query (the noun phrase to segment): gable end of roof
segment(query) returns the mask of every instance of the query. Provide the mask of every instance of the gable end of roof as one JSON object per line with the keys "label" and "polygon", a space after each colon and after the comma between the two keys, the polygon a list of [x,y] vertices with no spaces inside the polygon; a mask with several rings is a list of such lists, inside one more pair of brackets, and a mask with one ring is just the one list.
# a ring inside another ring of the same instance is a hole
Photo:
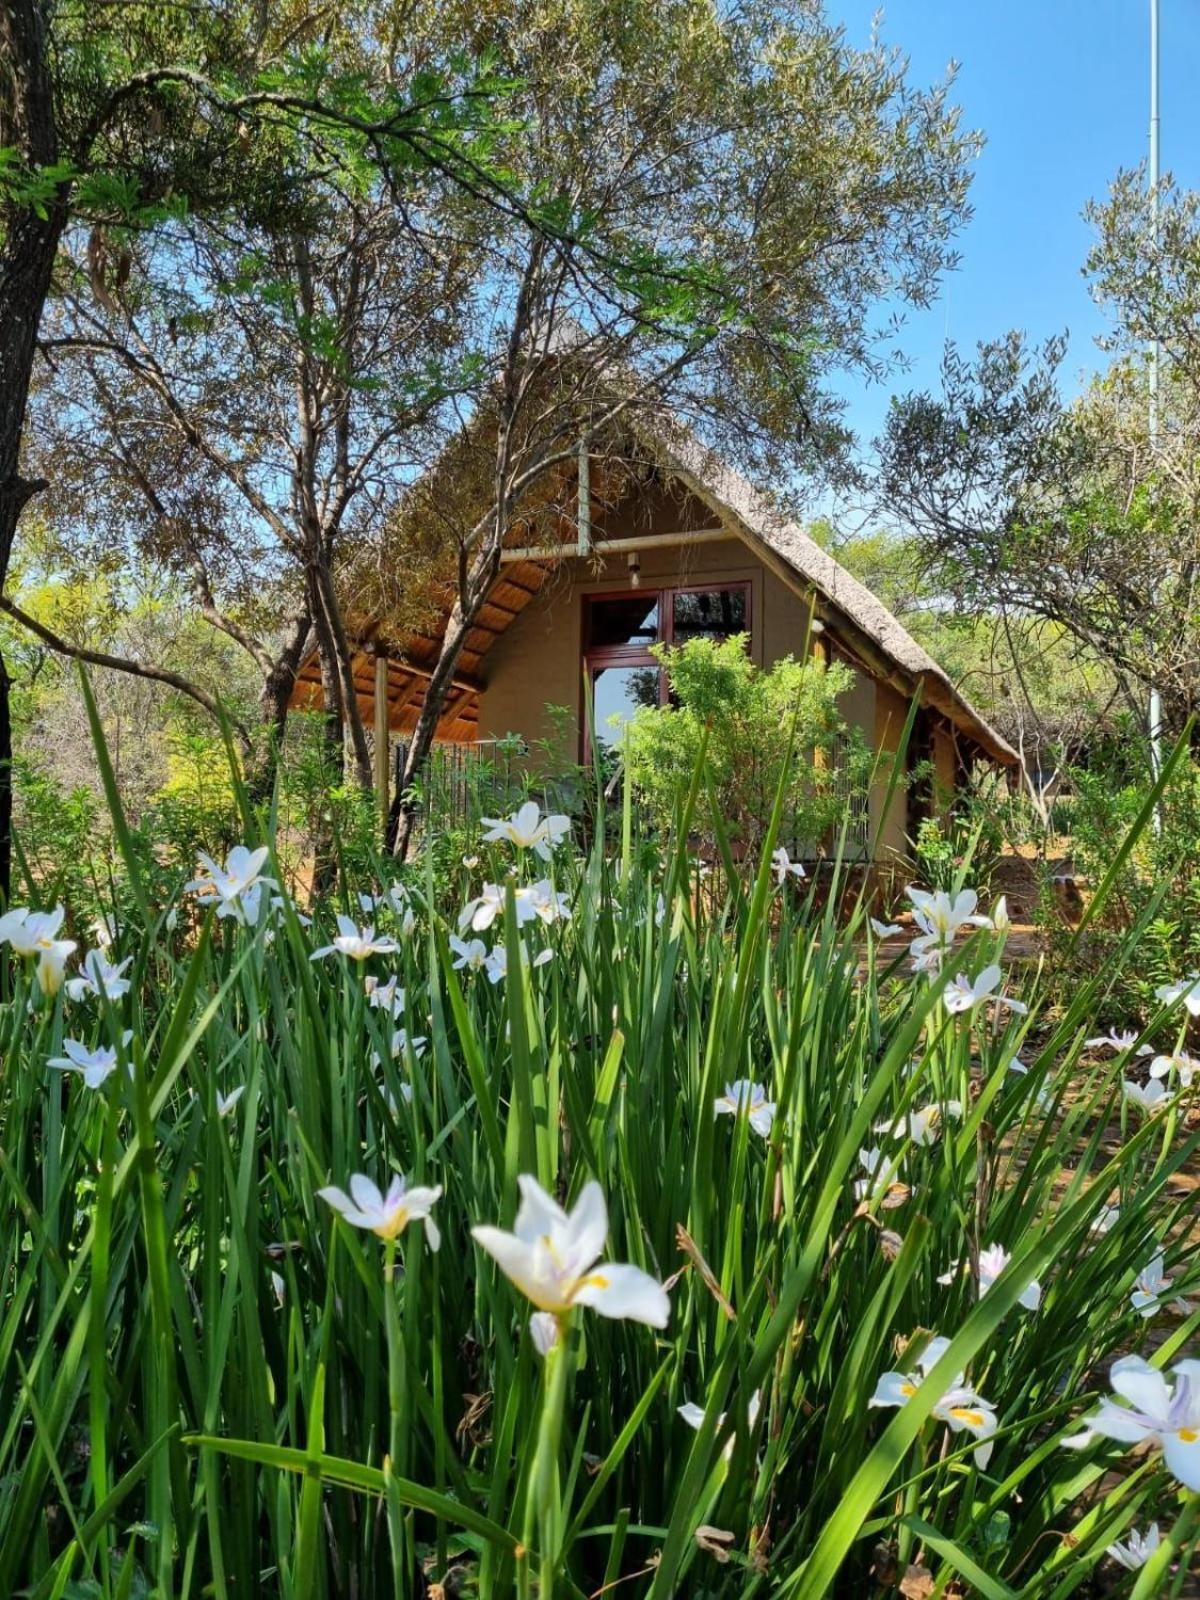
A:
{"label": "gable end of roof", "polygon": [[955,686],[947,674],[879,599],[739,473],[675,419],[654,430],[653,441],[665,454],[665,465],[749,545],[774,555],[904,674],[922,693],[924,701],[943,713],[1000,765],[1020,766],[1019,754]]}

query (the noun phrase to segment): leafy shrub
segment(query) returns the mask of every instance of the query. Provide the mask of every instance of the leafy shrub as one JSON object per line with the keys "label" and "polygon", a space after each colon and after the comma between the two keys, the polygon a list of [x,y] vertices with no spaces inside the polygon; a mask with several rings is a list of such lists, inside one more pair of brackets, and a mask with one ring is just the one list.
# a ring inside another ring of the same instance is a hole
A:
{"label": "leafy shrub", "polygon": [[925,817],[919,824],[913,847],[913,855],[922,882],[939,889],[950,890],[960,870],[960,857],[942,819],[937,817]]}
{"label": "leafy shrub", "polygon": [[12,763],[19,866],[26,881],[21,891],[47,904],[61,903],[82,910],[94,910],[95,890],[93,872],[98,863],[103,863],[108,834],[107,816],[101,816],[93,790],[81,785],[65,792],[41,762],[19,756]]}
{"label": "leafy shrub", "polygon": [[[1167,785],[1153,825],[1143,828],[1114,881],[1101,914],[1091,920],[1085,937],[1077,942],[1055,911],[1053,896],[1048,897],[1047,930],[1064,987],[1092,974],[1112,973],[1110,1013],[1114,1023],[1135,1021],[1154,1011],[1154,989],[1183,971],[1200,970],[1200,760],[1184,757]],[[1152,788],[1149,775],[1130,766],[1128,751],[1071,773],[1070,842],[1075,874],[1093,892],[1119,858],[1121,846],[1145,807]],[[1138,929],[1135,958],[1129,962],[1118,959],[1133,930]]]}
{"label": "leafy shrub", "polygon": [[848,668],[785,657],[763,672],[748,657],[744,635],[724,641],[692,640],[680,647],[658,646],[651,651],[668,672],[673,704],[639,710],[625,728],[622,746],[632,786],[653,824],[664,831],[703,751],[703,774],[731,838],[748,851],[756,849],[765,834],[782,776],[788,774],[782,836],[794,845],[816,846],[842,821],[845,785],[864,785],[870,763],[860,736],[848,729],[836,703],[853,681]]}
{"label": "leafy shrub", "polygon": [[[972,880],[981,892],[988,891],[1002,855],[1014,812],[1021,813],[1020,801],[1013,802],[996,773],[986,770],[975,770],[967,783],[955,792],[939,815],[923,818],[911,846],[920,881],[938,889],[952,890],[969,861]],[[920,770],[915,775],[916,782],[921,782]]]}
{"label": "leafy shrub", "polygon": [[198,851],[221,854],[236,837],[240,826],[238,807],[223,744],[216,735],[172,730],[168,738],[168,780],[151,798],[138,821],[136,832],[144,847],[147,865],[151,857],[175,874],[193,865]]}

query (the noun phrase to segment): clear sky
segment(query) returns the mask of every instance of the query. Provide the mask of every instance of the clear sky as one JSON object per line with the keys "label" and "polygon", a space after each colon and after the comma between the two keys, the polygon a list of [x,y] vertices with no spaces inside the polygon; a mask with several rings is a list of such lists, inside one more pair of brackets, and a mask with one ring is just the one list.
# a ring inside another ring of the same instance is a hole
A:
{"label": "clear sky", "polygon": [[[943,342],[948,336],[964,347],[1018,326],[1037,339],[1066,328],[1071,338],[1066,374],[1076,380],[1103,360],[1093,341],[1105,320],[1090,298],[1080,270],[1091,240],[1080,212],[1089,198],[1102,196],[1116,171],[1142,162],[1148,151],[1149,63],[1149,0],[891,0],[883,6],[882,37],[909,54],[914,82],[932,83],[952,59],[960,64],[955,94],[967,124],[988,138],[972,183],[973,218],[960,237],[961,262],[932,311],[911,318],[899,341],[914,365],[886,386],[850,389],[850,422],[866,443],[877,433],[891,391],[935,387]],[[1161,0],[1161,162],[1184,186],[1200,188],[1200,0]],[[877,0],[828,0],[828,14],[844,23],[851,43],[866,44]]]}

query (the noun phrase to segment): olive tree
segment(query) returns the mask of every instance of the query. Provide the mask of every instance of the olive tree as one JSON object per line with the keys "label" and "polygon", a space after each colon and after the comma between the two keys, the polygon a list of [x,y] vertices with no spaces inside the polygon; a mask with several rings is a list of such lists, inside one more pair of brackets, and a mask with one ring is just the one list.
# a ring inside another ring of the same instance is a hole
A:
{"label": "olive tree", "polygon": [[[726,455],[761,479],[789,488],[800,475],[847,470],[849,440],[831,380],[848,371],[883,375],[890,348],[871,323],[876,305],[923,305],[933,296],[965,213],[969,166],[979,141],[962,129],[944,83],[924,92],[909,85],[904,59],[877,42],[859,51],[814,3],[720,5],[711,0],[616,4],[608,0],[510,0],[481,12],[469,27],[471,46],[496,48],[522,85],[520,131],[504,146],[513,168],[564,222],[560,233],[513,223],[480,239],[487,292],[476,301],[476,347],[485,357],[453,451],[455,474],[481,486],[482,496],[449,496],[449,612],[401,782],[409,786],[427,756],[461,651],[498,572],[504,539],[570,471],[581,441],[610,454],[668,407]],[[402,805],[396,847],[405,850],[412,817]]]}
{"label": "olive tree", "polygon": [[[1088,208],[1098,234],[1086,268],[1095,296],[1113,315],[1108,364],[1073,401],[1062,392],[1062,339],[1035,348],[1017,332],[980,346],[974,359],[948,348],[940,394],[910,394],[894,406],[881,444],[883,496],[919,541],[924,564],[942,591],[969,608],[993,608],[1021,628],[1030,618],[1059,628],[1112,677],[1132,715],[1145,728],[1149,688],[1160,691],[1167,727],[1179,731],[1200,705],[1200,356],[1194,313],[1200,245],[1200,196],[1163,184],[1156,232],[1142,174],[1122,174],[1105,202]],[[1156,340],[1162,354],[1153,427],[1146,344]]]}
{"label": "olive tree", "polygon": [[[0,595],[3,591],[21,511],[47,485],[26,467],[26,416],[43,316],[54,283],[61,245],[73,228],[84,240],[74,259],[84,262],[97,304],[106,308],[131,271],[130,239],[180,217],[224,217],[241,209],[278,220],[315,174],[337,174],[352,188],[367,176],[429,171],[494,206],[507,195],[504,178],[486,163],[487,131],[499,91],[485,62],[433,57],[423,43],[416,58],[401,48],[406,8],[394,0],[352,0],[336,12],[299,0],[273,6],[242,0],[220,5],[167,6],[148,0],[4,0],[0,7]],[[8,886],[11,820],[11,741],[7,672],[0,658],[0,893]],[[383,71],[364,74],[358,46],[361,40],[384,42],[389,52]]]}

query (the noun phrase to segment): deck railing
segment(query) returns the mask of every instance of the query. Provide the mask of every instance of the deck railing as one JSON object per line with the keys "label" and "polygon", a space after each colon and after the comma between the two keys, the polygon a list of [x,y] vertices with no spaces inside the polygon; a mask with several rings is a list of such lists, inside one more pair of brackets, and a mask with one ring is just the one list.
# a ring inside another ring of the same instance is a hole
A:
{"label": "deck railing", "polygon": [[[442,826],[469,830],[485,816],[503,815],[517,807],[529,793],[545,808],[573,813],[590,809],[591,777],[580,772],[575,782],[546,782],[530,766],[528,746],[518,737],[468,742],[435,744],[416,787],[420,817],[432,817]],[[848,759],[839,759],[842,747],[834,746],[832,765],[836,790],[843,803],[845,822],[839,821],[832,837],[818,843],[787,835],[782,840],[792,859],[811,862],[828,856],[839,845],[844,827],[844,852],[848,859],[863,859],[871,853],[870,794]],[[398,788],[408,751],[406,740],[393,745],[393,788]],[[620,794],[614,791],[609,796],[614,816],[620,817]]]}
{"label": "deck railing", "polygon": [[871,845],[870,788],[862,783],[855,765],[850,759],[850,742],[843,734],[835,740],[831,754],[831,764],[835,790],[845,810],[845,848],[848,856],[864,856],[870,853]]}
{"label": "deck railing", "polygon": [[[447,825],[468,826],[501,809],[523,790],[526,771],[527,746],[520,739],[494,739],[460,743],[440,742],[434,745],[416,784],[419,813]],[[409,747],[407,740],[393,744],[393,790],[400,786]]]}

